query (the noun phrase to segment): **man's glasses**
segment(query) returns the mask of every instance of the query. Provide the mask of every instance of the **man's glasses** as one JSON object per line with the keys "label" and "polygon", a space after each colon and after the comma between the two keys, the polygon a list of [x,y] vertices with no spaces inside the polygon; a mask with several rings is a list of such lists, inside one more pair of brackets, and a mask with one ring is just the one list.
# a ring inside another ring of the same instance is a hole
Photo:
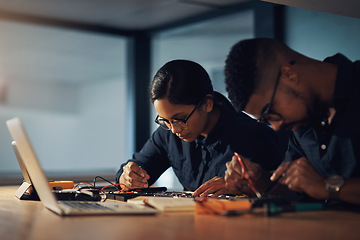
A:
{"label": "man's glasses", "polygon": [[[281,73],[281,71],[279,71],[275,84],[272,96],[269,103],[266,105],[265,106],[261,114],[260,118],[258,118],[258,122],[270,125],[270,122],[274,122],[279,121],[283,118],[282,117],[280,114],[276,113],[271,110],[278,85],[280,79]],[[289,62],[290,65],[294,65],[295,64],[295,60],[293,60]]]}
{"label": "man's glasses", "polygon": [[279,71],[275,84],[273,92],[269,103],[266,105],[265,106],[261,114],[260,118],[258,118],[258,122],[263,123],[269,125],[271,121],[279,121],[283,118],[282,117],[280,114],[276,113],[271,110],[276,92],[279,81],[281,75],[281,71]]}
{"label": "man's glasses", "polygon": [[169,120],[162,118],[161,119],[158,114],[155,121],[155,122],[160,125],[163,129],[167,130],[171,130],[172,127],[175,128],[179,129],[181,131],[187,128],[187,122],[192,115],[199,106],[201,105],[202,101],[200,101],[188,116],[184,119],[175,119]]}

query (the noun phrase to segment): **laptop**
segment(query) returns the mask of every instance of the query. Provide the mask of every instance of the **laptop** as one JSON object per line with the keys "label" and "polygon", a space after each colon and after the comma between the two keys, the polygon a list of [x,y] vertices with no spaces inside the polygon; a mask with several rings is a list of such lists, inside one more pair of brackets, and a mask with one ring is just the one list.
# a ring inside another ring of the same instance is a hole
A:
{"label": "laptop", "polygon": [[[57,200],[85,201],[99,201],[102,199],[100,194],[98,190],[94,191],[91,189],[79,189],[69,188],[63,189],[61,185],[56,187],[56,183],[51,191],[55,193]],[[32,183],[26,168],[20,155],[16,145],[16,141],[12,141],[11,145],[12,145],[16,158],[21,170],[24,180],[21,185],[15,193],[15,196],[21,200],[35,200],[39,201],[40,200],[35,190],[32,185]],[[49,181],[50,185],[55,182],[50,182]],[[68,182],[69,186],[72,184]]]}
{"label": "laptop", "polygon": [[46,208],[59,215],[63,216],[86,215],[150,215],[159,213],[159,210],[142,205],[116,201],[106,202],[80,201],[65,201],[57,200],[54,192],[52,192],[44,172],[40,164],[20,118],[14,118],[6,121],[7,126],[12,137],[16,144],[16,149],[20,159],[22,159],[23,166],[27,173],[29,178],[28,181],[31,181],[32,185],[35,189],[42,203]]}
{"label": "laptop", "polygon": [[15,140],[14,142],[13,140],[11,144],[17,160],[24,179],[23,183],[20,186],[15,193],[16,197],[22,200],[39,200],[39,199],[33,187],[32,188],[32,183],[30,178],[25,167],[18,150],[17,149]]}

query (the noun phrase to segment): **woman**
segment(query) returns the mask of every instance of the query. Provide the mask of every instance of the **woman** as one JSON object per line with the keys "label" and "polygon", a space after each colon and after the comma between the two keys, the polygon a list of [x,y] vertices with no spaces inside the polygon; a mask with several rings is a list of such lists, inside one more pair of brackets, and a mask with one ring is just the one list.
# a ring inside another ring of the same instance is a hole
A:
{"label": "woman", "polygon": [[215,177],[217,182],[222,182],[226,168],[226,162],[230,161],[235,151],[249,159],[262,165],[265,169],[272,170],[278,166],[282,157],[275,133],[268,127],[258,123],[243,113],[237,113],[227,99],[219,93],[213,91],[211,81],[206,71],[197,63],[186,60],[175,60],[167,63],[157,72],[150,86],[150,100],[158,114],[155,120],[160,126],[146,143],[140,152],[135,153],[131,159],[120,167],[116,180],[125,189],[148,187],[155,182],[164,171],[171,167],[185,190],[193,191],[206,182]]}

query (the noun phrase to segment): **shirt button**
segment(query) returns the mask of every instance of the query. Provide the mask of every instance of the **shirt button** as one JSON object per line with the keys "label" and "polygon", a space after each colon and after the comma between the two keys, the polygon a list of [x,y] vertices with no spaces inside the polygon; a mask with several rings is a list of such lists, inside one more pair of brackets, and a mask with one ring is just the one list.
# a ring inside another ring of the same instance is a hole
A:
{"label": "shirt button", "polygon": [[326,124],[326,122],[325,121],[321,121],[321,126],[323,126],[323,128]]}
{"label": "shirt button", "polygon": [[321,147],[322,150],[324,150],[328,147],[324,144],[322,144]]}

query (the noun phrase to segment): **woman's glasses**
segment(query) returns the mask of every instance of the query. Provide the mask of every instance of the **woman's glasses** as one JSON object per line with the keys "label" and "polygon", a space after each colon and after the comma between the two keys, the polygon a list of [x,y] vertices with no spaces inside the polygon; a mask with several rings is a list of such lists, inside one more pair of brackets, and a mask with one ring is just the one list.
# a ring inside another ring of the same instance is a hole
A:
{"label": "woman's glasses", "polygon": [[171,130],[173,128],[179,129],[181,131],[187,128],[187,122],[192,115],[199,106],[201,105],[202,101],[200,101],[188,116],[184,119],[175,119],[169,120],[159,117],[159,115],[156,116],[155,122],[160,125],[163,129],[167,130]]}

